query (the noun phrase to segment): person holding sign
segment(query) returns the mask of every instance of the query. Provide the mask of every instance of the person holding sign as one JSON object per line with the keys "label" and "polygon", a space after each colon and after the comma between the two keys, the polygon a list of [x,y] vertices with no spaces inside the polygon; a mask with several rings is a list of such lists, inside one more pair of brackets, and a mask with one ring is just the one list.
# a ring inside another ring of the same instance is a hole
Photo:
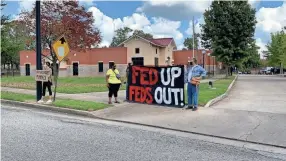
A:
{"label": "person holding sign", "polygon": [[206,76],[206,72],[205,69],[198,65],[197,66],[197,61],[194,57],[193,59],[190,63],[190,67],[188,70],[187,80],[188,82],[187,90],[188,96],[188,104],[187,109],[193,109],[193,111],[196,111],[198,107],[198,96],[200,80],[201,80],[203,76]]}
{"label": "person holding sign", "polygon": [[114,94],[115,102],[116,103],[120,103],[117,99],[118,93],[121,83],[121,77],[118,70],[117,71],[116,66],[114,63],[108,71],[107,70],[106,76],[106,80],[107,86],[109,89],[108,98],[109,96],[109,102],[107,103],[112,104],[112,97]]}
{"label": "person holding sign", "polygon": [[43,82],[43,91],[41,100],[38,101],[38,103],[42,103],[44,102],[43,98],[44,99],[46,92],[46,88],[48,88],[49,96],[49,100],[45,103],[52,103],[52,92],[51,88],[52,84],[52,71],[50,62],[46,62],[46,63],[43,68],[43,70],[49,71],[48,80],[47,82]]}

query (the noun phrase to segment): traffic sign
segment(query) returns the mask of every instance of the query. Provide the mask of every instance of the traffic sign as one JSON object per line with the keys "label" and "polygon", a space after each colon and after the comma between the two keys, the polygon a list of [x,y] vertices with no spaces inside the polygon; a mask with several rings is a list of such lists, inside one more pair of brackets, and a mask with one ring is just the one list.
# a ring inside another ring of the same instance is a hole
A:
{"label": "traffic sign", "polygon": [[70,50],[69,47],[68,43],[64,37],[65,36],[62,36],[60,37],[54,42],[52,46],[55,53],[59,62],[61,62],[68,54]]}

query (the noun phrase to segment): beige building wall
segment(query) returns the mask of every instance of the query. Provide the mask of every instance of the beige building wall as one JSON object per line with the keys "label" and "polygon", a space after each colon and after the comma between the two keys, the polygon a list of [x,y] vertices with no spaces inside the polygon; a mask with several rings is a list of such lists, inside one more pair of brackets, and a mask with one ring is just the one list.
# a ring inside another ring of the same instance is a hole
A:
{"label": "beige building wall", "polygon": [[[158,57],[160,62],[159,54],[160,56],[161,52],[158,47],[154,46],[148,42],[143,40],[139,38],[132,38],[134,39],[130,40],[124,44],[124,47],[127,47],[127,56],[128,62],[131,62],[133,57],[144,57],[144,65],[155,65],[155,57]],[[135,51],[136,48],[139,48],[140,51],[139,54],[136,54]],[[158,52],[156,55],[156,48],[158,49],[157,52]]]}

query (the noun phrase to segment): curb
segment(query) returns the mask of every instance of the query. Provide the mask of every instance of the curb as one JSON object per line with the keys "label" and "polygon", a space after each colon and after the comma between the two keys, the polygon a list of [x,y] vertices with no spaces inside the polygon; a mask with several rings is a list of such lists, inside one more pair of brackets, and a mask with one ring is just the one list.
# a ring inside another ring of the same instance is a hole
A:
{"label": "curb", "polygon": [[207,102],[207,104],[203,107],[207,107],[207,108],[216,103],[220,101],[226,97],[227,97],[230,91],[234,85],[234,84],[236,81],[238,77],[238,75],[236,75],[236,76],[229,86],[226,92],[223,94]]}
{"label": "curb", "polygon": [[[64,113],[72,114],[80,116],[84,116],[87,117],[101,120],[117,122],[121,123],[125,123],[129,124],[142,126],[156,128],[166,130],[176,131],[181,132],[198,135],[204,136],[217,138],[224,139],[241,142],[267,146],[279,148],[286,149],[286,146],[280,145],[271,144],[258,142],[254,141],[250,141],[228,137],[215,135],[197,132],[187,131],[188,130],[183,130],[172,128],[160,126],[134,122],[128,121],[119,120],[115,119],[111,119],[100,117],[94,115],[89,112],[71,109],[62,108],[45,105],[41,105],[29,103],[15,101],[5,100],[1,99],[1,103],[7,104],[10,105],[16,105],[24,107],[41,109],[59,112]],[[234,81],[236,79],[235,77]],[[234,82],[235,81],[231,82],[234,83]]]}
{"label": "curb", "polygon": [[95,116],[89,112],[85,111],[78,110],[66,108],[61,107],[63,108],[47,105],[38,104],[23,102],[13,101],[9,100],[1,99],[1,103],[9,105],[24,106],[24,107],[40,109],[54,111],[64,113],[76,115],[91,117]]}

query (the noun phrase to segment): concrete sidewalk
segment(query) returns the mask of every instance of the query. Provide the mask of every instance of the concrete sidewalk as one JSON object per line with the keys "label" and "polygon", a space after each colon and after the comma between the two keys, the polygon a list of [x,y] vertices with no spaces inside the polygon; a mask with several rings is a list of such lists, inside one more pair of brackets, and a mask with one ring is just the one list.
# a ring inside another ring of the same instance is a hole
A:
{"label": "concrete sidewalk", "polygon": [[261,112],[240,111],[223,109],[201,108],[198,111],[194,112],[190,110],[184,110],[177,108],[173,108],[158,106],[149,106],[138,104],[128,104],[93,112],[95,116],[108,119],[124,121],[143,124],[168,128],[211,135],[243,140],[267,144],[282,146],[286,147],[286,125],[285,127],[286,118],[286,114],[277,114]]}

